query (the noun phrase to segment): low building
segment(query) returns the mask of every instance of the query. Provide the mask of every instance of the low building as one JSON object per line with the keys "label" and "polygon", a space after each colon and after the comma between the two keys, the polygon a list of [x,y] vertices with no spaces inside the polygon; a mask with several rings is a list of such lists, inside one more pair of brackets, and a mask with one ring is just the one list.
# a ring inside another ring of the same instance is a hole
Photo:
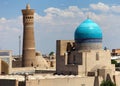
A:
{"label": "low building", "polygon": [[0,70],[0,74],[10,74],[11,73],[12,65],[12,51],[10,50],[0,50],[0,66],[1,64],[0,68],[1,66]]}
{"label": "low building", "polygon": [[120,56],[120,49],[112,49],[112,54],[111,52],[112,56]]}

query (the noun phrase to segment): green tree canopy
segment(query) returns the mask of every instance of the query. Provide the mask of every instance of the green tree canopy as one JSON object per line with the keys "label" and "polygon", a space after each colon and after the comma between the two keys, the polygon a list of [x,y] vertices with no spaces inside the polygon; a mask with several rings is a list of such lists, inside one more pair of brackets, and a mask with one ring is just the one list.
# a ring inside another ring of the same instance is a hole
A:
{"label": "green tree canopy", "polygon": [[113,60],[111,60],[112,65],[113,64],[117,64],[117,61]]}
{"label": "green tree canopy", "polygon": [[116,63],[118,62],[115,60],[111,60],[111,63],[116,65],[114,66],[116,67],[120,67],[120,63]]}
{"label": "green tree canopy", "polygon": [[103,80],[100,86],[116,86],[112,81],[108,80],[104,81],[106,80]]}
{"label": "green tree canopy", "polygon": [[54,55],[54,52],[53,51],[49,53],[49,56]]}

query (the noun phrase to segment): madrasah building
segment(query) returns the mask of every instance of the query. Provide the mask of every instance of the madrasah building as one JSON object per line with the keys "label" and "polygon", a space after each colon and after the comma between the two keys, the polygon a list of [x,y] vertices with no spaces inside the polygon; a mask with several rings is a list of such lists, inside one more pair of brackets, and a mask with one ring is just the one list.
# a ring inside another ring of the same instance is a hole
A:
{"label": "madrasah building", "polygon": [[[5,72],[5,75],[0,75],[0,86],[100,86],[101,82],[104,80],[109,80],[116,84],[116,86],[120,86],[120,72],[116,71],[115,70],[115,65],[111,63],[111,55],[110,50],[106,49],[104,50],[102,47],[102,40],[103,38],[101,29],[92,19],[88,18],[83,21],[77,28],[74,33],[74,40],[57,40],[56,43],[56,66],[55,70],[50,68],[46,65],[45,61],[43,62],[42,56],[38,53],[37,54],[35,49],[34,30],[34,10],[29,7],[31,6],[27,4],[26,9],[22,10],[23,16],[23,31],[24,29],[23,36],[23,49],[22,62],[22,66],[18,68],[12,68],[11,64],[12,64],[10,59],[8,63],[5,64],[8,64],[8,68],[7,71],[4,67],[6,60],[3,60],[5,59],[1,57],[0,64],[1,69],[0,72]],[[10,58],[12,57],[7,57]],[[31,74],[28,73],[33,73]]]}

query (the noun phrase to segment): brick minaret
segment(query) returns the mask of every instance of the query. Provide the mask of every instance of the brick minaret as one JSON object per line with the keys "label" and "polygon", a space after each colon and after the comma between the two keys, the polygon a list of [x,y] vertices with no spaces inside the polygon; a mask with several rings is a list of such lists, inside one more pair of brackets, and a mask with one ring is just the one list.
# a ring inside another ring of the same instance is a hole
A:
{"label": "brick minaret", "polygon": [[30,9],[30,5],[29,4],[25,7],[27,8],[22,10],[23,18],[23,49],[22,53],[23,51],[22,56],[22,66],[24,67],[28,67],[35,66],[36,65],[36,61],[35,57],[36,59],[35,54],[35,47],[34,32],[34,10],[32,9]]}

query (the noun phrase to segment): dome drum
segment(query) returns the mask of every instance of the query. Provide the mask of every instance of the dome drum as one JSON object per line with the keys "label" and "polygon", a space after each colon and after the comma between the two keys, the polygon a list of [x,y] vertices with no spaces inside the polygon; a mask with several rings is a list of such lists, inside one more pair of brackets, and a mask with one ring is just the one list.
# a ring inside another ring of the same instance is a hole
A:
{"label": "dome drum", "polygon": [[75,45],[76,50],[97,50],[100,49],[98,50],[102,49],[102,43],[76,43],[76,47]]}
{"label": "dome drum", "polygon": [[75,39],[75,42],[78,43],[102,43],[102,38],[87,38],[83,39]]}

